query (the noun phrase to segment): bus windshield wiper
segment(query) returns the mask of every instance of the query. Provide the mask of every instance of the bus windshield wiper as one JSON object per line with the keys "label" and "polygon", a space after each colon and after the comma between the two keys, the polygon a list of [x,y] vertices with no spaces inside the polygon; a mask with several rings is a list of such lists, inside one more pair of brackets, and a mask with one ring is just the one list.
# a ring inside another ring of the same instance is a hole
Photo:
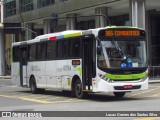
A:
{"label": "bus windshield wiper", "polygon": [[123,55],[123,59],[126,59],[126,55],[125,54],[121,49],[118,44],[113,38],[111,41],[111,42],[114,47],[114,49],[115,47],[118,52],[118,55],[119,53],[122,57]]}

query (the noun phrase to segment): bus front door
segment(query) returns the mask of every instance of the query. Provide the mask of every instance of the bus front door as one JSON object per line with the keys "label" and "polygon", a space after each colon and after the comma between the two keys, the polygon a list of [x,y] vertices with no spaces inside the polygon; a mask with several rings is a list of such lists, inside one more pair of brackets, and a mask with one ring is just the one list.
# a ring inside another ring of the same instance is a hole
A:
{"label": "bus front door", "polygon": [[92,75],[93,71],[92,73],[93,65],[93,40],[92,36],[85,36],[82,41],[82,46],[83,50],[82,55],[83,59],[82,60],[83,65],[82,65],[83,67],[82,72],[83,70],[82,74],[83,76],[82,75],[83,81],[82,79],[83,85],[83,90],[91,90],[91,88],[90,88],[92,84]]}
{"label": "bus front door", "polygon": [[21,46],[20,51],[20,85],[23,86],[27,85],[27,46]]}

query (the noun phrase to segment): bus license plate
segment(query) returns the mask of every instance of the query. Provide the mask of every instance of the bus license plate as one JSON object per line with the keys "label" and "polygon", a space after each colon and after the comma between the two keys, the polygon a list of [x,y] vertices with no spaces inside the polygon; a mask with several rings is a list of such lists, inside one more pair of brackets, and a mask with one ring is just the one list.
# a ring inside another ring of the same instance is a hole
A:
{"label": "bus license plate", "polygon": [[124,85],[124,88],[126,89],[130,89],[134,86],[130,85]]}

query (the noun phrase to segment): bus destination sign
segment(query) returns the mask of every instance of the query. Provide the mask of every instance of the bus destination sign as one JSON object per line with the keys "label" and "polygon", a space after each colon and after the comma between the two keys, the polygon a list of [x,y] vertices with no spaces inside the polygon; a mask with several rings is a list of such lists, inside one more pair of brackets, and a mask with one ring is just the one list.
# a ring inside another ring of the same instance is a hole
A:
{"label": "bus destination sign", "polygon": [[146,35],[144,30],[136,29],[107,29],[103,30],[99,31],[99,32],[98,36],[113,37],[145,37]]}
{"label": "bus destination sign", "polygon": [[124,37],[122,36],[127,37],[137,37],[141,36],[141,31],[139,30],[106,30],[105,32],[105,36],[108,37]]}
{"label": "bus destination sign", "polygon": [[98,36],[101,37],[106,37],[108,38],[113,37],[117,37],[115,38],[119,37],[117,38],[122,37],[127,37],[131,38],[140,37],[145,37],[146,35],[145,31],[140,29],[132,28],[112,28],[110,29],[104,29],[99,31]]}

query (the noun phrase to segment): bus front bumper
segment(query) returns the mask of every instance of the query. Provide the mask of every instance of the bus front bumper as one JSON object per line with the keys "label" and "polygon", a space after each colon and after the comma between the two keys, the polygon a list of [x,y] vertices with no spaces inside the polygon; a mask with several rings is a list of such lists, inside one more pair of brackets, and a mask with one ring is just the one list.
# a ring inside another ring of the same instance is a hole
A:
{"label": "bus front bumper", "polygon": [[148,77],[144,80],[146,81],[141,82],[135,81],[128,81],[130,82],[126,81],[116,82],[110,83],[102,79],[99,81],[98,86],[97,92],[130,92],[140,90],[144,90],[148,89]]}

